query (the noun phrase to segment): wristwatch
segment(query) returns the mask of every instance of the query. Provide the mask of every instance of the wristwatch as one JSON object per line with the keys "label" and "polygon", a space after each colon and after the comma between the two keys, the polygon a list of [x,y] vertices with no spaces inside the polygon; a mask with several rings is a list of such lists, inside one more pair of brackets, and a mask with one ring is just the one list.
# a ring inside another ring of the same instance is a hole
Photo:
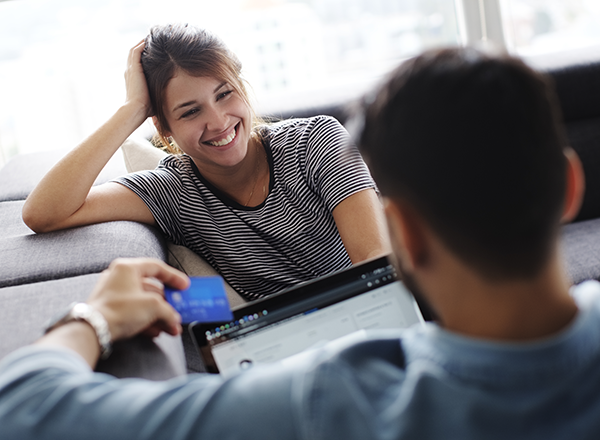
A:
{"label": "wristwatch", "polygon": [[89,324],[94,330],[100,346],[100,357],[105,360],[110,354],[112,349],[111,336],[107,322],[103,315],[91,306],[85,303],[72,303],[67,310],[51,320],[45,329],[45,334],[56,328],[73,321],[83,321]]}

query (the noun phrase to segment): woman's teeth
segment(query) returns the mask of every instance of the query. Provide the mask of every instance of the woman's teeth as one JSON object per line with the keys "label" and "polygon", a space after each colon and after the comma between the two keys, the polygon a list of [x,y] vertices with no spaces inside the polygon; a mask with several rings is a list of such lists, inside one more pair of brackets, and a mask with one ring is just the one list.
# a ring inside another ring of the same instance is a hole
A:
{"label": "woman's teeth", "polygon": [[236,134],[236,130],[233,130],[231,134],[225,138],[220,141],[216,141],[206,142],[209,144],[217,147],[226,145],[230,143],[235,138]]}

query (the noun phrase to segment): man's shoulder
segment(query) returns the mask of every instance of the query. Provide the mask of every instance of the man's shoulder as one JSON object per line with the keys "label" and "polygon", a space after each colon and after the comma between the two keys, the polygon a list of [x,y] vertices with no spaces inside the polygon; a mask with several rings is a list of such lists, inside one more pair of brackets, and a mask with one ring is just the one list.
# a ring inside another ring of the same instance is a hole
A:
{"label": "man's shoulder", "polygon": [[327,349],[328,354],[333,358],[340,359],[352,364],[366,357],[382,357],[400,365],[404,365],[404,358],[402,354],[401,345],[402,337],[407,333],[407,329],[390,329],[388,330],[363,330],[353,333],[347,337],[341,338],[328,344]]}
{"label": "man's shoulder", "polygon": [[343,375],[354,377],[359,381],[365,378],[378,378],[377,380],[387,380],[380,375],[381,371],[388,371],[394,376],[393,380],[397,380],[399,375],[403,375],[406,364],[405,354],[402,345],[403,337],[412,333],[406,329],[390,329],[388,330],[361,330],[328,343],[314,352],[309,363],[308,375],[312,381],[321,382],[330,382],[333,376]]}
{"label": "man's shoulder", "polygon": [[329,343],[316,351],[312,360],[306,363],[307,368],[301,368],[296,383],[301,390],[301,400],[304,414],[303,427],[306,438],[335,438],[358,439],[379,437],[382,423],[401,391],[406,375],[404,354],[402,347],[404,330],[374,331],[361,331]]}

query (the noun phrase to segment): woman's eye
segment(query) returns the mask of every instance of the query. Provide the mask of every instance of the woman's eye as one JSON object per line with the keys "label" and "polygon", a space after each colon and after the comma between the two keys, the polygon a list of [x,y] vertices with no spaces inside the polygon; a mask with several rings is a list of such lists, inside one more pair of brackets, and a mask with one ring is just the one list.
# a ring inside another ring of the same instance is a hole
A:
{"label": "woman's eye", "polygon": [[193,115],[198,112],[198,109],[194,108],[193,108],[184,113],[181,117],[182,118],[186,118]]}
{"label": "woman's eye", "polygon": [[217,95],[217,101],[222,99],[224,98],[233,92],[233,90],[230,90],[223,92]]}

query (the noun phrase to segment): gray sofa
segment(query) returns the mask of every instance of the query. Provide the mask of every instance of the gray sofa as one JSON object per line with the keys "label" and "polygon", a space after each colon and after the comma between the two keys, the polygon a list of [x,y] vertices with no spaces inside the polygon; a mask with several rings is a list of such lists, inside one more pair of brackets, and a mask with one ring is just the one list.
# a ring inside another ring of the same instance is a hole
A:
{"label": "gray sofa", "polygon": [[[75,301],[82,301],[87,298],[102,271],[116,257],[151,257],[167,261],[167,247],[164,239],[156,229],[132,222],[112,222],[39,235],[33,233],[21,220],[21,209],[27,195],[52,165],[63,155],[61,151],[17,156],[8,162],[0,171],[0,306],[0,358],[17,348],[29,344],[39,337],[46,321]],[[153,340],[141,337],[116,344],[112,356],[100,362],[97,369],[120,377],[143,377],[156,380],[169,378],[186,372],[184,353],[180,338],[163,335]],[[122,157],[116,154],[95,183],[101,183],[126,172]]]}
{"label": "gray sofa", "polygon": [[547,71],[554,80],[562,111],[569,142],[581,159],[585,173],[586,190],[584,200],[578,216],[573,222],[563,228],[563,248],[569,274],[575,283],[590,279],[600,279],[600,53],[597,60],[578,64],[572,64]]}

